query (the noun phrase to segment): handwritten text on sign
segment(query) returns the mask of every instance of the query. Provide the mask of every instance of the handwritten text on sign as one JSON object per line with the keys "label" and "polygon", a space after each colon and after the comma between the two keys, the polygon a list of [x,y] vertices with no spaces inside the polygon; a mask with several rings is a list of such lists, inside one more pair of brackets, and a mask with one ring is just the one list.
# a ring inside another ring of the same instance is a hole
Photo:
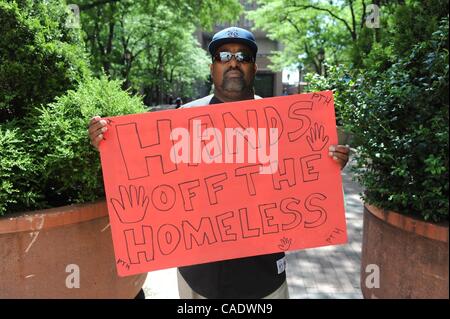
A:
{"label": "handwritten text on sign", "polygon": [[108,118],[108,130],[100,148],[105,187],[118,271],[121,276],[161,269],[305,248],[345,243],[347,241],[340,166],[328,156],[328,147],[337,143],[333,98],[330,91],[315,93],[220,104],[203,107],[173,110]]}

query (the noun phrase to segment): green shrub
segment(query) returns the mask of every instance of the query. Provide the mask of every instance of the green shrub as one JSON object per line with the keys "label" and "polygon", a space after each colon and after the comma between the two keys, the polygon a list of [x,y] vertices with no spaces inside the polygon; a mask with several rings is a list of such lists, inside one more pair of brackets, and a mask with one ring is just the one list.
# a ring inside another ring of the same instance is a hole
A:
{"label": "green shrub", "polygon": [[356,96],[357,92],[354,91],[355,83],[351,74],[352,73],[342,66],[327,66],[327,71],[328,75],[326,78],[315,73],[307,73],[304,80],[308,83],[306,90],[309,92],[314,92],[324,90],[333,90],[336,119],[336,124],[339,126],[343,126],[347,128],[342,118],[346,116],[342,113],[349,109],[348,104],[356,105]]}
{"label": "green shrub", "polygon": [[120,88],[121,82],[109,81],[105,78],[92,80],[84,52],[84,44],[80,36],[79,30],[66,27],[67,11],[63,0],[18,0],[14,1],[0,0],[0,179],[0,216],[9,213],[79,203],[96,199],[104,195],[98,152],[90,146],[87,133],[87,125],[92,115],[111,116],[146,111],[140,97],[131,96]]}
{"label": "green shrub", "polygon": [[2,215],[9,209],[14,210],[26,206],[32,206],[39,198],[39,194],[33,192],[31,185],[30,173],[33,169],[33,160],[27,152],[27,146],[22,137],[20,137],[19,130],[11,125],[0,124],[0,213]]}
{"label": "green shrub", "polygon": [[36,130],[32,134],[34,142],[33,148],[40,160],[42,167],[42,172],[40,184],[42,192],[48,205],[53,206],[84,202],[94,200],[104,195],[102,175],[98,152],[90,145],[86,126],[93,115],[111,116],[134,113],[140,113],[146,111],[140,97],[130,95],[121,89],[121,83],[117,81],[109,81],[105,78],[91,79],[80,85],[79,90],[69,92],[44,108],[40,109]]}
{"label": "green shrub", "polygon": [[312,87],[319,90],[331,88],[335,89],[336,99],[341,118],[345,125],[354,135],[353,144],[357,146],[355,172],[358,180],[365,189],[363,196],[364,200],[381,208],[415,216],[435,222],[448,220],[449,198],[448,180],[449,156],[448,123],[449,118],[448,85],[449,67],[448,54],[448,35],[449,21],[447,16],[442,22],[431,38],[414,46],[406,56],[398,58],[396,62],[384,72],[368,69],[356,76],[342,68],[331,69],[330,79],[324,80],[312,78]]}
{"label": "green shrub", "polygon": [[0,124],[0,176],[1,180],[0,191],[0,215],[7,213],[53,207],[95,200],[104,196],[103,183],[98,152],[90,145],[87,130],[88,121],[95,115],[108,116],[145,112],[146,109],[139,96],[130,96],[128,92],[121,90],[121,81],[109,81],[104,76],[100,79],[88,79],[78,87],[77,91],[71,90],[54,102],[35,110],[36,117],[27,119],[34,124],[25,129],[16,127],[17,123],[11,122]]}
{"label": "green shrub", "polygon": [[24,0],[12,1],[0,0],[0,123],[16,118],[23,118],[38,105],[50,102],[57,96],[65,93],[66,89],[75,88],[79,82],[89,75],[89,71],[84,52],[84,46],[79,29],[65,27],[68,16],[64,1]]}
{"label": "green shrub", "polygon": [[359,179],[366,188],[365,197],[366,201],[385,208],[421,216],[425,220],[439,221],[448,218],[448,162],[449,158],[448,129],[449,110],[448,97],[448,26],[448,17],[442,23],[431,39],[415,46],[409,56],[401,59],[384,73],[382,79],[375,82],[370,79],[378,79],[378,75],[369,73],[365,77],[366,81],[362,87],[365,96],[357,111],[350,117],[353,133],[358,128],[360,144],[357,170]]}

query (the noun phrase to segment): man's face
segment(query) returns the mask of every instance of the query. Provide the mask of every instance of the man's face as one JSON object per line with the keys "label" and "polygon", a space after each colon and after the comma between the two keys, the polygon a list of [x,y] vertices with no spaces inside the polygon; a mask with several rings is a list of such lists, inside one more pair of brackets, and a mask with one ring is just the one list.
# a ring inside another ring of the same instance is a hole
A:
{"label": "man's face", "polygon": [[[238,62],[234,56],[229,62],[214,61],[210,67],[212,79],[216,90],[222,96],[231,96],[236,97],[237,95],[247,93],[253,89],[254,79],[256,73],[257,67],[256,63],[252,62]],[[221,45],[217,50],[216,54],[220,52],[232,52],[230,53],[243,52],[252,56],[252,52],[249,47],[243,44],[233,43]]]}

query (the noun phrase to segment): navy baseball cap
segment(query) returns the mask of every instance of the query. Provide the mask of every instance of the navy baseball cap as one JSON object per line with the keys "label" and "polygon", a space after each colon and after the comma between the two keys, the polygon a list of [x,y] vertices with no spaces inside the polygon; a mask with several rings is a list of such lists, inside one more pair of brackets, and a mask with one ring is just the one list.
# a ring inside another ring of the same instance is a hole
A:
{"label": "navy baseball cap", "polygon": [[229,27],[218,32],[214,35],[208,47],[208,49],[212,57],[214,55],[218,47],[224,44],[229,43],[241,43],[247,45],[252,51],[255,58],[258,50],[254,35],[250,31],[237,27]]}

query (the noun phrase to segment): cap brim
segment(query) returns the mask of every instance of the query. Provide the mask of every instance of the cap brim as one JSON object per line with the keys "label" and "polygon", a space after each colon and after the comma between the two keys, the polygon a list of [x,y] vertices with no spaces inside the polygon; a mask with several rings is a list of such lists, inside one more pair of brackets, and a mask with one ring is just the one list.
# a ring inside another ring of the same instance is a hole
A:
{"label": "cap brim", "polygon": [[231,43],[238,43],[246,45],[250,48],[253,53],[253,54],[256,58],[258,48],[254,42],[249,40],[238,38],[224,38],[212,42],[209,44],[208,49],[212,57],[214,55],[216,51],[221,45]]}

